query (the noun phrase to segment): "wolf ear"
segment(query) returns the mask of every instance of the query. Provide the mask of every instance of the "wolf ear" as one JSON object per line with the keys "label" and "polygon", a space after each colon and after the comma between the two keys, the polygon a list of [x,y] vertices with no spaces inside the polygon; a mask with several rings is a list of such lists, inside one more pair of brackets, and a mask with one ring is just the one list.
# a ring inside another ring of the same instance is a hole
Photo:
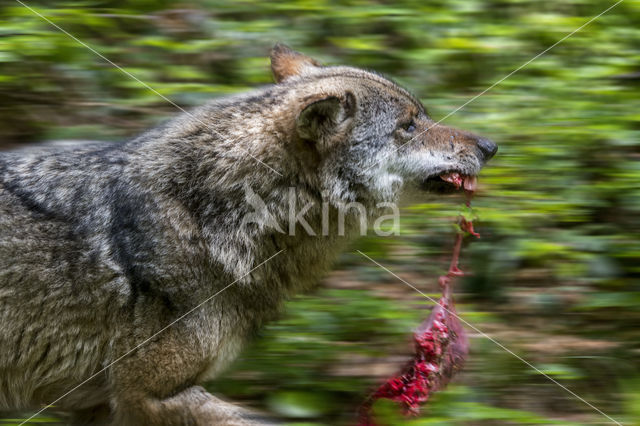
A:
{"label": "wolf ear", "polygon": [[278,42],[272,49],[270,55],[272,72],[277,83],[278,83],[292,76],[299,75],[302,73],[305,68],[319,66],[321,65],[315,60],[291,49],[287,46]]}
{"label": "wolf ear", "polygon": [[334,133],[339,125],[354,115],[356,107],[356,100],[354,95],[350,92],[346,92],[342,98],[335,96],[329,96],[311,103],[304,108],[299,115],[296,121],[297,134],[303,139],[315,141]]}

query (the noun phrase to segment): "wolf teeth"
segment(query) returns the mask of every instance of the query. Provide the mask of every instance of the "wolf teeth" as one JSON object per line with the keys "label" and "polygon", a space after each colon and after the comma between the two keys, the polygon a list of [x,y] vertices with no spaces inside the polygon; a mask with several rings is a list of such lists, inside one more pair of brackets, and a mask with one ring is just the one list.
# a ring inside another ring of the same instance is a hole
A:
{"label": "wolf teeth", "polygon": [[462,175],[456,172],[441,174],[440,177],[441,179],[450,183],[456,186],[456,188],[464,187],[465,190],[472,192],[476,191],[477,185],[477,176],[472,176]]}
{"label": "wolf teeth", "polygon": [[440,178],[456,186],[456,188],[460,188],[464,181],[464,179],[460,174],[456,172],[451,172],[453,173],[448,173],[440,175]]}

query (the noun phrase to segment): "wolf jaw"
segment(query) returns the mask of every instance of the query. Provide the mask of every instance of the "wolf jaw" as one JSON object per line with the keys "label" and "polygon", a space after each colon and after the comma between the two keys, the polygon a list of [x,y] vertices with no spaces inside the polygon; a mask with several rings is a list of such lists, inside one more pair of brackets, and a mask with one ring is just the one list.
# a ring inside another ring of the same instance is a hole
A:
{"label": "wolf jaw", "polygon": [[[451,193],[463,188],[468,191],[474,191],[477,187],[477,176],[483,166],[478,160],[471,161],[467,158],[454,162],[444,158],[436,152],[410,152],[397,154],[394,159],[377,168],[375,190],[382,195],[396,194],[399,188],[405,184],[413,184],[419,191],[438,193]],[[393,186],[386,184],[388,182],[393,182]]]}

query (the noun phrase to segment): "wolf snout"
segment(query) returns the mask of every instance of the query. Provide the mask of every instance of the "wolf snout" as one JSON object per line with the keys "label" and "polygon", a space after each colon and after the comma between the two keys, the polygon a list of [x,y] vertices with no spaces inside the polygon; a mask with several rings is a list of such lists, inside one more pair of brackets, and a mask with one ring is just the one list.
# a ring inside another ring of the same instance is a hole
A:
{"label": "wolf snout", "polygon": [[486,138],[478,137],[476,140],[476,142],[482,157],[485,162],[491,159],[495,155],[498,150],[497,144],[491,140]]}

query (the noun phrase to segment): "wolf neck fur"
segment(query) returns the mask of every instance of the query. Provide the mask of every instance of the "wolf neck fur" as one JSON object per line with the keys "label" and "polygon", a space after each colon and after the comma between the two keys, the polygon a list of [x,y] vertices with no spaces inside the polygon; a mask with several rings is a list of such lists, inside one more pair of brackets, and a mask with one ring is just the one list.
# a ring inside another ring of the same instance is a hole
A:
{"label": "wolf neck fur", "polygon": [[[232,278],[247,282],[253,281],[262,274],[264,279],[278,279],[293,293],[313,285],[329,266],[338,251],[350,240],[358,226],[357,220],[347,219],[345,226],[345,236],[327,235],[308,236],[303,229],[298,229],[295,235],[288,235],[289,188],[294,186],[297,205],[314,204],[304,219],[320,234],[322,195],[318,183],[305,172],[308,156],[292,154],[289,150],[295,142],[285,137],[288,118],[285,111],[273,110],[274,120],[264,120],[265,110],[259,110],[261,123],[268,122],[271,128],[258,131],[251,126],[251,116],[259,113],[248,108],[243,119],[247,124],[231,131],[226,127],[230,116],[244,110],[244,103],[236,99],[215,102],[195,111],[193,116],[183,115],[161,128],[152,131],[131,142],[132,155],[138,157],[132,172],[142,184],[155,188],[151,192],[164,194],[165,198],[159,202],[167,206],[174,227],[184,236],[203,238],[210,258],[217,264],[225,265],[225,270]],[[275,229],[249,225],[242,231],[243,219],[254,211],[245,197],[245,184],[263,199],[273,217],[281,224],[282,234]],[[257,161],[235,161],[239,157],[247,157],[249,153],[278,170],[299,170],[284,176],[272,172],[256,174],[254,168],[265,167]],[[258,264],[280,250],[284,250],[283,254],[272,261],[272,268],[246,275]],[[245,96],[248,106],[255,106],[255,98],[270,99],[272,89],[268,88]],[[210,131],[202,131],[201,121],[205,121]],[[223,140],[218,134],[232,135],[232,139]],[[269,139],[258,139],[258,135],[269,135]],[[289,162],[288,167],[277,167],[283,162]],[[271,269],[283,271],[274,274]],[[267,146],[268,150],[255,148]],[[291,163],[299,166],[292,169]]]}

